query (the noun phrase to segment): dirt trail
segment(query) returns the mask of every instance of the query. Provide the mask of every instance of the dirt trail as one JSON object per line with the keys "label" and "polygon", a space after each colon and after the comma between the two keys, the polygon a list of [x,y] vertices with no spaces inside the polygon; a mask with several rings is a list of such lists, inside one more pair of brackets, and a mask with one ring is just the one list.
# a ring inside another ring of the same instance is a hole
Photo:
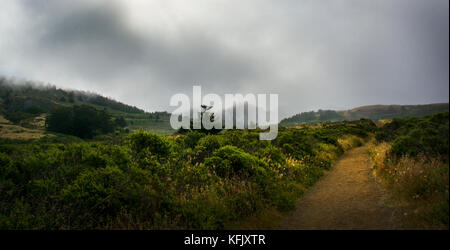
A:
{"label": "dirt trail", "polygon": [[382,189],[375,181],[370,169],[369,162],[366,152],[365,146],[351,150],[342,156],[342,157],[324,177],[320,180],[298,201],[296,210],[278,227],[282,229],[394,229],[398,229],[401,227],[398,219],[401,217],[401,212],[393,206],[389,204],[386,193]]}

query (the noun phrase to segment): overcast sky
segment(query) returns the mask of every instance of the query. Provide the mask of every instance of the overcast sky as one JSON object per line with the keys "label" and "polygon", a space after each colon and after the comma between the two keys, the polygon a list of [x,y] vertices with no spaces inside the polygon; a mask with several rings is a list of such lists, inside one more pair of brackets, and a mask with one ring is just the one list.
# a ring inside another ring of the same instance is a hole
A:
{"label": "overcast sky", "polygon": [[286,117],[302,111],[320,109],[344,109],[373,104],[422,104],[449,101],[449,0],[443,0],[244,0],[156,0],[152,1],[140,0],[81,0],[75,1],[47,0],[2,0],[0,11],[0,74],[55,84],[59,87],[93,91],[139,107],[149,111],[173,110],[169,105],[170,96],[177,93],[192,95],[192,85],[201,85],[204,93],[216,93],[222,95],[226,93],[279,93],[280,117]]}

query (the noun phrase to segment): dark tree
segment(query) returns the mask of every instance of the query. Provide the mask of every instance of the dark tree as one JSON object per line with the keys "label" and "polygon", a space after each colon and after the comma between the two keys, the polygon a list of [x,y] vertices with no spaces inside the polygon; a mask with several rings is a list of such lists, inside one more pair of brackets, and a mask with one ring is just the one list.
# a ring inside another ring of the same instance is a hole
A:
{"label": "dark tree", "polygon": [[72,103],[74,102],[74,93],[72,92],[68,92],[68,94],[69,102]]}
{"label": "dark tree", "polygon": [[46,120],[46,124],[47,130],[60,133],[69,134],[73,134],[73,112],[72,108],[60,107],[55,109],[49,114],[49,115]]}
{"label": "dark tree", "polygon": [[60,107],[52,111],[46,121],[48,130],[61,133],[73,135],[83,138],[93,138],[95,135],[111,133],[115,129],[110,115],[104,110],[99,110],[87,105],[76,106],[76,105],[71,108]]}
{"label": "dark tree", "polygon": [[127,124],[126,120],[122,117],[119,117],[114,120],[116,121],[114,121],[116,126],[122,128],[127,126]]}

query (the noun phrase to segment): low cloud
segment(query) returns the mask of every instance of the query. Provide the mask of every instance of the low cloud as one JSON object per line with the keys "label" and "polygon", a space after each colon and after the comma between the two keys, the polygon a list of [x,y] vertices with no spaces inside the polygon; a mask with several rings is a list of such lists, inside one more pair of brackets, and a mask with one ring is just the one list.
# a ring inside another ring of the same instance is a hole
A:
{"label": "low cloud", "polygon": [[449,25],[448,0],[325,1],[242,1],[208,0],[189,2],[179,0],[139,1],[77,1],[7,0],[2,3],[0,22],[0,74],[22,77],[52,83],[62,87],[94,91],[149,110],[170,110],[169,99],[175,93],[191,93],[193,85],[202,85],[205,93],[212,92],[222,95],[226,93],[278,93],[281,117],[312,109],[325,108],[341,109],[370,104],[410,104],[440,102],[448,102],[449,60]]}

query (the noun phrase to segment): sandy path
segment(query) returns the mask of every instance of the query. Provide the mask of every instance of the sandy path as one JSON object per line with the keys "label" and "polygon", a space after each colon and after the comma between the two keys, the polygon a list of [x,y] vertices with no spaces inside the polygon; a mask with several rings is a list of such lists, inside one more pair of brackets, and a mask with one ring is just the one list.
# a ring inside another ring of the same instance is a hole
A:
{"label": "sandy path", "polygon": [[397,218],[401,217],[400,212],[395,207],[388,204],[386,194],[375,181],[370,168],[365,146],[351,150],[342,156],[342,157],[324,177],[320,180],[298,201],[296,210],[278,227],[281,229],[393,229],[398,229],[400,224]]}

